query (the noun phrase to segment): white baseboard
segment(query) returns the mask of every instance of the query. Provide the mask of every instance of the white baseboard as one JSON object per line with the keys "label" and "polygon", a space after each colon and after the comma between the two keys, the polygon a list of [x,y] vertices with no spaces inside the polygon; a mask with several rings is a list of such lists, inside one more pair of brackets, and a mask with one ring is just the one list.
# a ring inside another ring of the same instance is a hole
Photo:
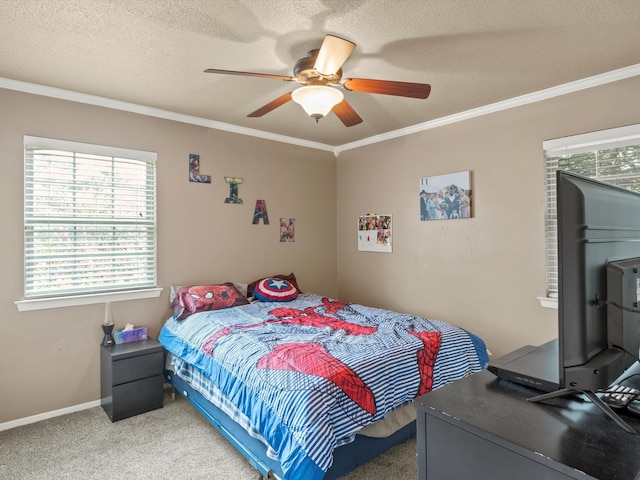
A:
{"label": "white baseboard", "polygon": [[0,431],[8,430],[20,426],[22,426],[48,419],[71,413],[72,413],[100,406],[102,402],[99,400],[93,401],[60,409],[10,421],[8,422],[0,423]]}

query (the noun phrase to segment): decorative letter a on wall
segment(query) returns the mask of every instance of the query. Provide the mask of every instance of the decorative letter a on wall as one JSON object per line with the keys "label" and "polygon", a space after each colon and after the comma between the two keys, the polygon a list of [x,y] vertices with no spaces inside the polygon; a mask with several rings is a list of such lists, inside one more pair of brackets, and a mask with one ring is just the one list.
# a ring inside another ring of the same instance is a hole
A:
{"label": "decorative letter a on wall", "polygon": [[268,214],[265,200],[257,200],[256,203],[254,212],[253,217],[253,224],[258,224],[261,218],[266,226],[269,224]]}

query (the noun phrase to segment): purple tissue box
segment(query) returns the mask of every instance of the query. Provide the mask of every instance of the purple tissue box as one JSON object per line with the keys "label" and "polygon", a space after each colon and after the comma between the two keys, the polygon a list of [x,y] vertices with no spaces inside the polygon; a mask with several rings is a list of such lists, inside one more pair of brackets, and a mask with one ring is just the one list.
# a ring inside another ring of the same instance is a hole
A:
{"label": "purple tissue box", "polygon": [[148,338],[147,331],[147,327],[136,327],[132,330],[120,331],[115,332],[114,337],[116,344],[120,344],[138,341],[145,340]]}

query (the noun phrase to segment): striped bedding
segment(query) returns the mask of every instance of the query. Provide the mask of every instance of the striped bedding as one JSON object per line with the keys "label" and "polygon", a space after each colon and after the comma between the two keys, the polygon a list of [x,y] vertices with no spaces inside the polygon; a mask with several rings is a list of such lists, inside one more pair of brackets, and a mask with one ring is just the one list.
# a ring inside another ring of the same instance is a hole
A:
{"label": "striped bedding", "polygon": [[446,323],[395,312],[342,302],[307,293],[290,302],[256,302],[243,306],[194,314],[183,320],[168,319],[158,336],[165,349],[209,379],[234,406],[277,455],[286,479],[321,479],[332,462],[332,452],[338,446],[352,440],[358,430],[385,417],[388,413],[419,395],[485,367],[488,357],[482,340],[460,328]]}

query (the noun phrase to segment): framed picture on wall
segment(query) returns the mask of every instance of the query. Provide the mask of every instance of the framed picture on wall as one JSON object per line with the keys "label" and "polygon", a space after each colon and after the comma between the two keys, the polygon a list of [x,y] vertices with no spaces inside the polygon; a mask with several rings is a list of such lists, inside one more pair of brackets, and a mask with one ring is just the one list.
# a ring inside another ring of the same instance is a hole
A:
{"label": "framed picture on wall", "polygon": [[358,217],[358,251],[364,251],[390,253],[392,252],[392,217],[390,214],[386,215],[369,214]]}
{"label": "framed picture on wall", "polygon": [[427,177],[420,179],[419,189],[420,203],[420,219],[424,221],[471,218],[473,214],[471,176],[471,170],[456,173]]}

